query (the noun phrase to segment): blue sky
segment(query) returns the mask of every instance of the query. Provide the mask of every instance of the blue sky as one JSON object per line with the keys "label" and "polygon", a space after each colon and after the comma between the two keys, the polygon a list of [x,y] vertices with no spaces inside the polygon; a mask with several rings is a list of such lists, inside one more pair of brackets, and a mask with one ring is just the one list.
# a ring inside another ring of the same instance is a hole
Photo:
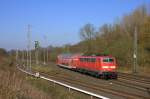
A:
{"label": "blue sky", "polygon": [[[74,44],[80,41],[79,33],[79,29],[84,25],[87,23],[92,23],[97,28],[106,23],[112,23],[119,18],[123,17],[122,16],[131,12],[140,5],[144,3],[150,3],[150,0],[0,0],[0,35],[1,33],[0,40],[0,47],[3,48],[10,50],[10,49],[14,49],[18,48],[21,49],[25,49],[27,45],[27,26],[29,23],[32,27],[31,26],[31,30],[32,48],[35,40],[39,40],[42,46],[52,45],[56,46],[60,46],[66,44]],[[45,36],[47,37],[47,41],[45,40]]]}

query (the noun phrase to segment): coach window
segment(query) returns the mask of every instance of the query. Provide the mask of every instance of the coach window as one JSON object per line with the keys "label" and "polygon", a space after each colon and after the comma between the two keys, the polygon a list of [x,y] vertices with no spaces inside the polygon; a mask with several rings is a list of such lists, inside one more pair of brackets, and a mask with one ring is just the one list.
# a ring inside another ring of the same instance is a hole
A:
{"label": "coach window", "polygon": [[84,62],[84,58],[80,58],[82,59],[82,62]]}
{"label": "coach window", "polygon": [[85,58],[85,62],[87,62],[87,58]]}
{"label": "coach window", "polygon": [[87,58],[85,58],[85,62],[87,62]]}
{"label": "coach window", "polygon": [[91,59],[87,58],[87,62],[90,62],[90,60]]}
{"label": "coach window", "polygon": [[83,62],[85,62],[85,58],[83,58]]}
{"label": "coach window", "polygon": [[92,62],[92,58],[90,58],[89,61]]}
{"label": "coach window", "polygon": [[80,58],[81,63],[82,62],[82,58]]}
{"label": "coach window", "polygon": [[104,62],[109,62],[109,59],[108,58],[104,58],[103,61]]}
{"label": "coach window", "polygon": [[91,58],[91,62],[95,62],[97,60],[95,58]]}
{"label": "coach window", "polygon": [[91,58],[88,58],[88,62],[91,62]]}
{"label": "coach window", "polygon": [[82,58],[83,60],[82,59],[83,63],[85,60],[86,59]]}
{"label": "coach window", "polygon": [[80,58],[82,59],[82,62],[84,62],[84,58]]}
{"label": "coach window", "polygon": [[82,58],[80,58],[80,61],[82,61]]}
{"label": "coach window", "polygon": [[92,62],[92,60],[93,59],[89,58],[89,62]]}
{"label": "coach window", "polygon": [[88,58],[86,58],[86,62],[88,62]]}
{"label": "coach window", "polygon": [[89,62],[92,62],[92,58],[89,58]]}
{"label": "coach window", "polygon": [[88,62],[88,58],[85,58],[86,62]]}

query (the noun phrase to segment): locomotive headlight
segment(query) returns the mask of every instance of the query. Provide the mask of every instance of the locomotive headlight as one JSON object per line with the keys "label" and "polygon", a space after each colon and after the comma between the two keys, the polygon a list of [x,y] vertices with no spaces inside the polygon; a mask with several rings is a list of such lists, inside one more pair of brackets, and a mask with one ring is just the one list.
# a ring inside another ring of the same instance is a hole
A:
{"label": "locomotive headlight", "polygon": [[109,68],[109,66],[102,66],[102,68]]}
{"label": "locomotive headlight", "polygon": [[102,68],[107,69],[108,68],[115,69],[117,67],[115,66],[102,66]]}
{"label": "locomotive headlight", "polygon": [[117,67],[115,66],[110,66],[110,68],[115,69]]}

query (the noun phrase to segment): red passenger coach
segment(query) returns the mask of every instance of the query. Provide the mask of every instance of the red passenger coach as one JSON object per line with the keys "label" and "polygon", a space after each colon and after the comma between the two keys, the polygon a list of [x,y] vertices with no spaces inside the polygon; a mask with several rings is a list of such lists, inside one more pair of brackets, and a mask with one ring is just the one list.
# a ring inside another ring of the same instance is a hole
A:
{"label": "red passenger coach", "polygon": [[114,57],[110,56],[85,56],[69,54],[62,54],[58,56],[57,61],[57,65],[77,71],[86,73],[97,76],[98,77],[106,79],[112,78],[113,79],[117,79],[116,64],[116,59]]}

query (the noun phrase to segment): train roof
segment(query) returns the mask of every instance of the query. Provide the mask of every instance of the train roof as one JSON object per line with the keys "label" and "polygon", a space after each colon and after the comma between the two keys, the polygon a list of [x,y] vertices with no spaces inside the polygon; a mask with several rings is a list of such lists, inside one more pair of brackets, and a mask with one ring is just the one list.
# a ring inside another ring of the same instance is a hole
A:
{"label": "train roof", "polygon": [[79,58],[96,58],[109,57],[114,57],[110,55],[106,56],[82,56]]}
{"label": "train roof", "polygon": [[57,56],[60,57],[65,58],[76,57],[81,56],[81,54],[77,54],[65,53],[66,54],[61,54]]}
{"label": "train roof", "polygon": [[96,58],[100,57],[98,58],[103,57],[114,57],[111,55],[90,55],[92,56],[87,55],[83,55],[79,53],[80,54],[74,54],[68,53],[66,54],[67,53],[58,55],[58,57],[65,58],[72,58],[76,57],[83,58]]}

